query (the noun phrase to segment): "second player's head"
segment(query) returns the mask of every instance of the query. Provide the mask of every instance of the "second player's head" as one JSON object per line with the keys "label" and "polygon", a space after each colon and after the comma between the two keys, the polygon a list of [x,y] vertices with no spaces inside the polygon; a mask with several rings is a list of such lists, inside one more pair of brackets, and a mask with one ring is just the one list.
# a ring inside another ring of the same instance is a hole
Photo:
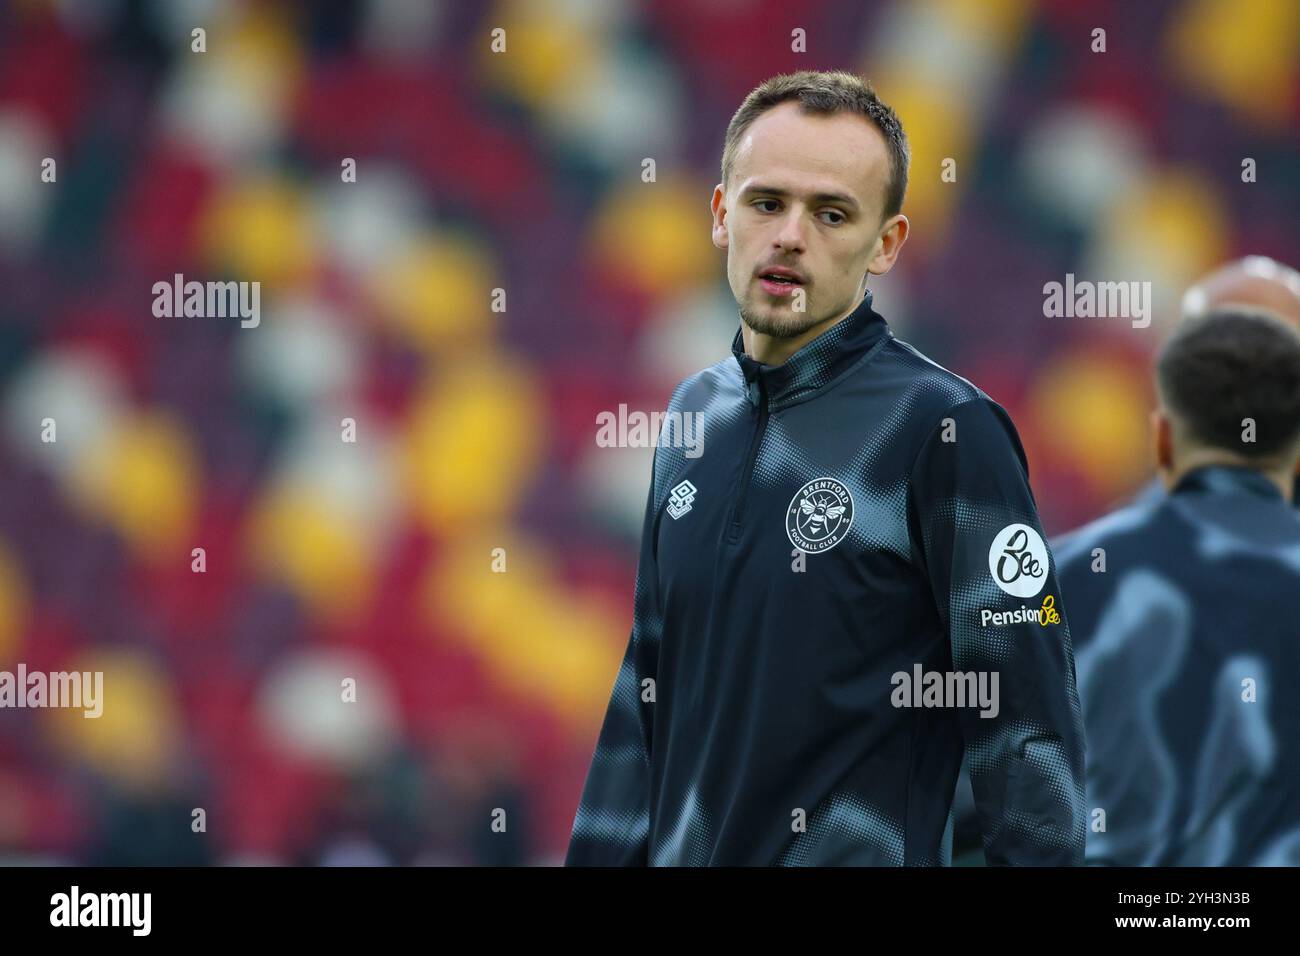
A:
{"label": "second player's head", "polygon": [[1252,255],[1224,264],[1201,278],[1185,292],[1182,303],[1183,318],[1192,318],[1212,311],[1236,307],[1252,311],[1267,311],[1291,323],[1300,330],[1300,271],[1266,256]]}
{"label": "second player's head", "polygon": [[1269,475],[1290,496],[1290,479],[1300,461],[1300,333],[1272,315],[1232,308],[1217,310],[1182,321],[1161,348],[1156,365],[1156,381],[1160,404],[1153,416],[1158,461],[1167,484],[1172,485],[1186,472],[1202,465],[1218,464],[1253,468]]}
{"label": "second player's head", "polygon": [[[884,274],[890,270],[906,237],[909,223],[900,213],[907,180],[909,146],[897,116],[862,79],[849,73],[805,71],[771,78],[749,94],[728,125],[722,161],[722,178],[711,199],[713,244],[726,250],[728,278],[743,320],[753,331],[779,339],[794,339],[852,311],[864,293],[867,273]],[[784,273],[789,282],[764,276]]]}

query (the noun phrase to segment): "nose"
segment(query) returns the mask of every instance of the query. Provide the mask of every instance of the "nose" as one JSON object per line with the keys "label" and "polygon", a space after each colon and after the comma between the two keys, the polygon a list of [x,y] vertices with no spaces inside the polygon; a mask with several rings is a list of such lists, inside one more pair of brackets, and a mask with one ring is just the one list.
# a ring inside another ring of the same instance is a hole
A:
{"label": "nose", "polygon": [[803,211],[799,204],[792,204],[781,222],[779,230],[774,240],[774,246],[786,252],[804,252],[806,248],[804,234]]}

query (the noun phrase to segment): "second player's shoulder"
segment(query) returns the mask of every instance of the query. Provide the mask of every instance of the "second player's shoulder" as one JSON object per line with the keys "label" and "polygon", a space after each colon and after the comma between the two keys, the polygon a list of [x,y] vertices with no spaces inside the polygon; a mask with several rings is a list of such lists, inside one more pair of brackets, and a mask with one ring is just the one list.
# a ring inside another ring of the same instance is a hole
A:
{"label": "second player's shoulder", "polygon": [[1151,526],[1158,520],[1165,503],[1163,499],[1142,499],[1120,508],[1060,536],[1051,543],[1061,574],[1069,573],[1077,567],[1091,566],[1096,548],[1107,549],[1127,539],[1145,540],[1151,538]]}

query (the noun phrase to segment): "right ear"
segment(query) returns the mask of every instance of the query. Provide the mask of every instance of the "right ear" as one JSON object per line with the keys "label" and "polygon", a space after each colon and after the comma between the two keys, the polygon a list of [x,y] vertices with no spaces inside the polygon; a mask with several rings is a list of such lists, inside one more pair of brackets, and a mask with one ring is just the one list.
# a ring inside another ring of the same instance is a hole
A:
{"label": "right ear", "polygon": [[728,228],[726,224],[727,209],[725,203],[725,189],[723,183],[718,183],[715,187],[711,198],[710,205],[712,216],[712,227],[711,236],[713,244],[720,249],[726,249],[729,241]]}

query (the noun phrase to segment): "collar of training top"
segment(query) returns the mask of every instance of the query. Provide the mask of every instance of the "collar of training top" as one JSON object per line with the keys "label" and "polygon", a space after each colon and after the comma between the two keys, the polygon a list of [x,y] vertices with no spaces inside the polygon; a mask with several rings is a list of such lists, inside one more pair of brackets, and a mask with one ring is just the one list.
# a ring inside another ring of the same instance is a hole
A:
{"label": "collar of training top", "polygon": [[750,403],[757,407],[762,394],[766,394],[769,408],[774,409],[800,401],[841,376],[890,335],[887,323],[872,307],[872,292],[868,290],[860,304],[847,316],[815,339],[807,343],[780,366],[771,366],[758,362],[745,353],[742,330],[738,329],[732,343],[732,353],[742,372],[747,385]]}
{"label": "collar of training top", "polygon": [[1246,494],[1264,498],[1282,500],[1283,496],[1279,488],[1262,473],[1252,468],[1220,465],[1212,465],[1194,469],[1182,477],[1171,493],[1201,492],[1215,494]]}

